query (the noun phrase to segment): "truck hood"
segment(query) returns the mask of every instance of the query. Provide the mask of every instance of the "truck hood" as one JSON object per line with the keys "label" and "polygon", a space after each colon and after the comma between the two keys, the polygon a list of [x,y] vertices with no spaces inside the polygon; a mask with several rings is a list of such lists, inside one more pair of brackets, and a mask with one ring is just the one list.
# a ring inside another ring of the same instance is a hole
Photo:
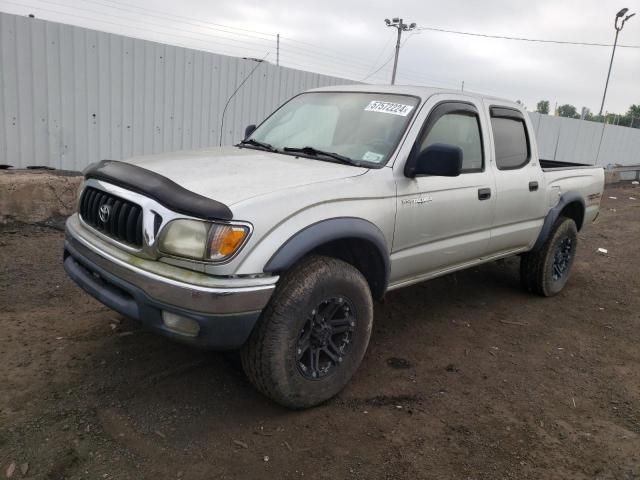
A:
{"label": "truck hood", "polygon": [[230,206],[243,200],[281,190],[365,174],[368,169],[359,167],[238,147],[221,147],[209,149],[168,153],[130,158],[127,162],[149,170],[168,178],[186,189]]}

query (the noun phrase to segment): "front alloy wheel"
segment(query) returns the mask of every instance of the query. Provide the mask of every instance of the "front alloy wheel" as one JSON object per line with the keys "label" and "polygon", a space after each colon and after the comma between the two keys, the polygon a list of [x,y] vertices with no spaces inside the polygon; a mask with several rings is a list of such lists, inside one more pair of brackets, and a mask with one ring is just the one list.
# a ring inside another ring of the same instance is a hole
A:
{"label": "front alloy wheel", "polygon": [[353,339],[356,325],[356,320],[353,314],[353,308],[348,300],[338,297],[324,301],[316,308],[311,311],[300,333],[297,345],[297,364],[301,374],[306,378],[313,380],[322,378],[335,372],[339,368],[348,352]]}
{"label": "front alloy wheel", "polygon": [[320,404],[340,392],[349,381],[361,362],[367,348],[371,332],[373,317],[373,305],[369,285],[360,271],[346,261],[322,256],[309,256],[280,277],[277,288],[242,351],[242,364],[249,380],[264,394],[282,405],[292,408],[306,408]]}

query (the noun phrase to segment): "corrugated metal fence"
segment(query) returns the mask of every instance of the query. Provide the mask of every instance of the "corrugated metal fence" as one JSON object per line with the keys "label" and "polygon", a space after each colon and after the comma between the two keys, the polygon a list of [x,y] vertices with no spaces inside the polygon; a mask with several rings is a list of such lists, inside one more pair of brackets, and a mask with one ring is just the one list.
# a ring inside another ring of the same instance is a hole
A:
{"label": "corrugated metal fence", "polygon": [[[35,19],[0,13],[0,163],[21,167],[40,165],[79,171],[90,163],[102,159],[121,159],[136,155],[196,148],[241,140],[246,124],[258,122],[285,100],[297,93],[313,87],[352,83],[348,80],[276,66],[270,64],[167,45]],[[579,163],[608,164],[640,164],[640,130],[531,113],[542,158]],[[257,64],[257,69],[231,102],[221,126],[221,115],[227,100]]]}
{"label": "corrugated metal fence", "polygon": [[574,163],[586,163],[595,165],[606,166],[611,164],[632,165],[640,165],[640,129],[609,125],[582,120],[573,119],[530,113],[531,119],[536,131],[539,153],[541,158],[550,159]]}
{"label": "corrugated metal fence", "polygon": [[229,97],[258,63],[254,61],[172,46],[35,19],[0,13],[0,163],[21,167],[40,165],[79,171],[91,162],[102,159],[122,159],[135,155],[204,147],[218,144],[222,133],[222,144],[241,140],[246,124],[259,122],[284,100],[309,88],[354,82],[323,75],[275,66],[263,61],[228,107],[222,128],[221,114]]}

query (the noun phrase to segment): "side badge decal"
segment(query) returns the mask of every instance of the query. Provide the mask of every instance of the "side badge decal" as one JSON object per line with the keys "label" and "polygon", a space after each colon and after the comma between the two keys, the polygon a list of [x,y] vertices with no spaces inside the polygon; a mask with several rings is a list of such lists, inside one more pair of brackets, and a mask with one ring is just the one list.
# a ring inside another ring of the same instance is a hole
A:
{"label": "side badge decal", "polygon": [[431,202],[433,201],[432,197],[428,196],[426,197],[421,197],[409,199],[403,199],[402,201],[402,205],[411,206],[416,206]]}

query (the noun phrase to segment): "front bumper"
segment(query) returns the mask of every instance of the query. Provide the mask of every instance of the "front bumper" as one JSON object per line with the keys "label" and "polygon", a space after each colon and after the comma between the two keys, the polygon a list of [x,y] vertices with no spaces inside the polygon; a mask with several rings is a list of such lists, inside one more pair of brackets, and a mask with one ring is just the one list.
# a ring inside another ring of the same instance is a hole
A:
{"label": "front bumper", "polygon": [[[170,266],[161,266],[172,274],[166,277],[139,267],[151,261],[121,253],[117,257],[112,248],[98,239],[89,239],[75,215],[68,220],[64,248],[64,268],[68,275],[85,291],[107,306],[126,316],[139,321],[153,331],[186,343],[206,348],[221,350],[238,348],[246,341],[275,287],[276,277],[257,279],[256,285],[247,284],[247,280],[228,279],[229,285],[210,286],[212,277],[195,272],[189,272]],[[183,335],[167,327],[162,316],[163,311],[186,317],[198,323],[199,331],[196,336]],[[176,277],[177,273],[193,280],[189,283]],[[227,280],[216,278],[217,283]]]}

